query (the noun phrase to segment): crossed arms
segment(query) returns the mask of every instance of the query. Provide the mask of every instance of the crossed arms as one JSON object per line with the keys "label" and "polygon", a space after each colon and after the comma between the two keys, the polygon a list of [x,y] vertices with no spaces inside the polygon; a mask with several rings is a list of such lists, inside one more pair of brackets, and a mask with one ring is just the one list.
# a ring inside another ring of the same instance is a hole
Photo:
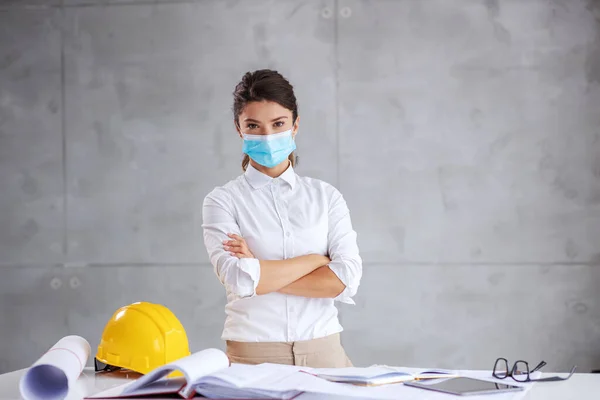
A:
{"label": "crossed arms", "polygon": [[307,297],[330,298],[347,303],[354,304],[352,297],[356,294],[362,274],[362,261],[358,253],[356,234],[352,228],[349,213],[343,198],[336,189],[330,203],[328,219],[328,256],[312,254],[281,260],[259,260],[253,256],[240,234],[235,218],[230,211],[231,207],[226,193],[212,193],[205,198],[203,208],[203,219],[204,239],[211,261],[220,280],[227,290],[240,298],[250,297],[275,292]]}
{"label": "crossed arms", "polygon": [[[347,287],[327,265],[332,261],[327,257],[314,254],[283,260],[272,261],[268,260],[259,260],[260,268],[260,277],[256,289],[256,295],[266,294],[277,291],[283,293],[306,297],[335,298]],[[228,234],[230,240],[224,241],[224,249],[237,258],[255,258],[244,239],[236,234]]]}

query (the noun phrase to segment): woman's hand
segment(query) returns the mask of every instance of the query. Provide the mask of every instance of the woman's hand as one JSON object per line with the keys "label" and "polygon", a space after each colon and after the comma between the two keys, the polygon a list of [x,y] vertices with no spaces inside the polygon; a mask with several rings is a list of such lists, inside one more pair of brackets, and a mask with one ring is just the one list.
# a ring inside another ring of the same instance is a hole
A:
{"label": "woman's hand", "polygon": [[227,240],[223,242],[225,250],[230,252],[231,255],[240,258],[255,258],[253,254],[250,251],[247,244],[244,239],[240,236],[235,234],[227,234],[233,240]]}

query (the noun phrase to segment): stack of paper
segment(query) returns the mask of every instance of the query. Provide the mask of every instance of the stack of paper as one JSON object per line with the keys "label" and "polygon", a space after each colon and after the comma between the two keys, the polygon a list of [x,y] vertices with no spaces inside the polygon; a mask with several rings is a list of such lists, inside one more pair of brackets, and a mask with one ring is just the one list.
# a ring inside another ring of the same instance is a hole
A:
{"label": "stack of paper", "polygon": [[195,392],[208,398],[219,399],[236,399],[240,398],[247,399],[273,398],[282,399],[292,399],[302,392],[301,388],[287,382],[294,376],[298,374],[298,369],[294,367],[290,368],[281,365],[269,364],[263,364],[254,366],[235,364],[228,368],[201,379],[194,387]]}

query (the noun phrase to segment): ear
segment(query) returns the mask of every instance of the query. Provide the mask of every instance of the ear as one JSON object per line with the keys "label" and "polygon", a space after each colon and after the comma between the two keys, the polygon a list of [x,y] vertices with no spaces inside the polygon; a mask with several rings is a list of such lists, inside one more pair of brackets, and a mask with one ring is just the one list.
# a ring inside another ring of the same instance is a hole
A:
{"label": "ear", "polygon": [[243,138],[243,133],[242,135],[241,129],[238,124],[237,121],[234,120],[234,123],[236,130],[237,131],[240,138]]}
{"label": "ear", "polygon": [[298,116],[292,128],[292,135],[295,139],[295,137],[298,132],[299,127],[299,123],[300,117]]}

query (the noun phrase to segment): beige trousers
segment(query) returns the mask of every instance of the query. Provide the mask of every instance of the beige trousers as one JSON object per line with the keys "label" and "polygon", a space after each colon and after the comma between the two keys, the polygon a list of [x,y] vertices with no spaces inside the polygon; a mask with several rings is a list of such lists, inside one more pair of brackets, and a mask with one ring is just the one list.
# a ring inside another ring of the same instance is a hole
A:
{"label": "beige trousers", "polygon": [[306,341],[288,342],[247,342],[227,341],[227,347],[226,351],[231,363],[250,364],[271,363],[302,366],[318,368],[330,368],[351,367],[352,365],[343,348],[340,341],[340,335],[339,333],[320,338]]}

